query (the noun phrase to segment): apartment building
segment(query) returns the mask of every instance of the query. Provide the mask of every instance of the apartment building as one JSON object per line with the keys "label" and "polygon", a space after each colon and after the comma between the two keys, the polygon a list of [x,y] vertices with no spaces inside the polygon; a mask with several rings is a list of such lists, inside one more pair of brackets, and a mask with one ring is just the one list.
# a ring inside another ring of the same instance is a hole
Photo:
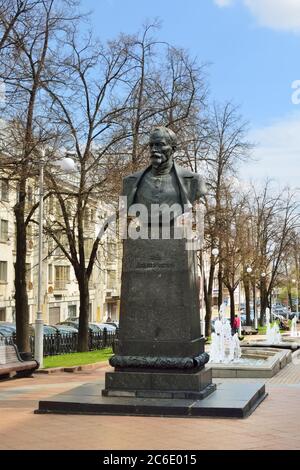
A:
{"label": "apartment building", "polygon": [[[43,303],[42,308],[45,324],[54,324],[67,318],[79,316],[79,294],[77,281],[71,264],[57,244],[49,236],[43,234],[43,258],[42,281]],[[90,281],[90,303],[89,316],[91,321],[102,321],[108,317],[117,320],[119,316],[120,280],[121,270],[121,245],[115,238],[108,233],[103,236],[98,251],[97,258]],[[15,321],[14,282],[14,262],[16,254],[15,249],[15,225],[13,207],[16,201],[17,192],[12,181],[5,177],[0,175],[0,321]],[[30,317],[30,323],[34,322],[37,308],[38,270],[38,225],[30,223],[27,229],[27,254],[26,258],[27,276],[27,287]],[[86,212],[84,224],[85,242],[85,252],[90,253],[94,241],[110,209],[106,204],[94,201]],[[45,203],[44,217],[50,220],[59,217],[59,207],[53,195]],[[27,205],[28,211],[38,199],[38,192],[37,181],[33,178],[28,182],[27,191]]]}

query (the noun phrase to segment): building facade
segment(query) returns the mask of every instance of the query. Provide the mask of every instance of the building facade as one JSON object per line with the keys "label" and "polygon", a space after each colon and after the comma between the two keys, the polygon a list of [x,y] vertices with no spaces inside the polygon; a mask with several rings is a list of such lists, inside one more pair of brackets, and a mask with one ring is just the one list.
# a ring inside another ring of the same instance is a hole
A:
{"label": "building facade", "polygon": [[[78,286],[72,265],[59,247],[48,234],[43,234],[43,258],[42,281],[43,302],[42,309],[45,324],[55,324],[65,320],[66,318],[79,316],[79,293]],[[96,260],[90,280],[90,294],[89,315],[90,321],[101,322],[109,317],[113,320],[119,320],[119,310],[121,263],[121,244],[108,232],[101,239]],[[14,280],[15,272],[14,267],[16,242],[15,225],[13,207],[16,201],[17,193],[14,183],[4,176],[0,177],[0,321],[15,322]],[[30,316],[30,324],[35,321],[37,309],[38,274],[38,224],[30,223],[27,228],[27,253],[26,257],[27,287]],[[85,253],[89,255],[94,241],[110,209],[106,204],[93,202],[86,212],[84,224],[85,243]],[[44,216],[48,221],[59,217],[59,208],[54,197],[50,196],[45,202]],[[37,182],[33,178],[28,182],[27,191],[27,206],[28,212],[38,199],[38,189]]]}

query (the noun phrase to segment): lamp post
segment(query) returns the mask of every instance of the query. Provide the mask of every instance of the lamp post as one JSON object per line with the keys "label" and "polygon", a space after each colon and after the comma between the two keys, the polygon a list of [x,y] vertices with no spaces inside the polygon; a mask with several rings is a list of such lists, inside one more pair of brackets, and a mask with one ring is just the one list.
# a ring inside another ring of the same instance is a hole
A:
{"label": "lamp post", "polygon": [[45,155],[45,151],[43,150],[40,160],[39,185],[39,226],[38,241],[39,239],[38,248],[38,291],[37,314],[35,324],[35,346],[34,357],[38,362],[41,369],[43,366],[43,320],[41,307],[42,305],[42,262],[43,240],[43,217],[44,209],[43,205],[44,189],[44,171]]}
{"label": "lamp post", "polygon": [[[204,337],[205,335],[205,308],[204,303],[205,305],[204,296],[204,278],[205,276],[207,280],[207,270],[208,272],[207,265],[207,259],[204,252],[202,252],[202,281],[201,286],[202,284],[201,293],[202,293],[201,298],[201,304],[202,306],[200,315],[201,333]],[[218,248],[213,248],[211,252],[211,253],[214,257],[218,257],[219,252]]]}
{"label": "lamp post", "polygon": [[[45,154],[45,150],[43,149],[39,163],[40,167],[39,176],[39,226],[38,241],[39,239],[38,248],[38,290],[37,313],[35,323],[35,344],[34,357],[38,362],[41,369],[43,366],[43,336],[44,324],[42,312],[42,275],[43,271],[42,267],[43,255],[43,230],[44,208],[44,176]],[[58,162],[59,167],[64,171],[68,173],[74,172],[75,164],[73,158],[66,157]]]}

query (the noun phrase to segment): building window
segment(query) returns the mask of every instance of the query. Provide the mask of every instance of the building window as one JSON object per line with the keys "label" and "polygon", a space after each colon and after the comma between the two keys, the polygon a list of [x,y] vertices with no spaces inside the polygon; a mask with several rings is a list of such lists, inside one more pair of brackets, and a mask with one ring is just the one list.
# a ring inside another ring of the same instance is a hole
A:
{"label": "building window", "polygon": [[49,214],[53,214],[54,212],[54,196],[52,195],[50,195],[48,200],[49,202],[48,201],[48,206]]}
{"label": "building window", "polygon": [[0,308],[0,321],[6,321],[6,308]]}
{"label": "building window", "polygon": [[52,264],[49,264],[48,267],[48,283],[53,283],[53,268]]}
{"label": "building window", "polygon": [[31,224],[28,224],[26,229],[27,237],[31,239],[33,237],[33,233],[32,226]]}
{"label": "building window", "polygon": [[90,210],[87,208],[85,208],[83,219],[83,223],[85,228],[90,228]]}
{"label": "building window", "polygon": [[17,225],[18,224],[14,223],[14,234],[13,239],[14,251],[16,251],[17,245]]}
{"label": "building window", "polygon": [[66,284],[70,282],[70,266],[55,266],[55,275],[54,288],[57,289],[64,289],[66,288]]}
{"label": "building window", "polygon": [[0,261],[0,282],[5,283],[7,282],[7,261]]}
{"label": "building window", "polygon": [[1,219],[0,222],[0,241],[3,242],[7,242],[8,240],[8,220]]}
{"label": "building window", "polygon": [[9,186],[8,179],[1,178],[0,193],[0,197],[1,201],[5,201],[8,202],[9,200]]}
{"label": "building window", "polygon": [[30,282],[31,284],[31,265],[30,263],[26,263],[25,266],[25,272],[27,286]]}
{"label": "building window", "polygon": [[85,257],[88,258],[89,258],[91,254],[94,242],[95,241],[91,238],[86,238],[85,237],[84,242]]}
{"label": "building window", "polygon": [[107,288],[110,289],[115,289],[116,287],[117,279],[117,275],[116,271],[110,270],[108,270],[107,273]]}
{"label": "building window", "polygon": [[68,317],[71,318],[76,318],[77,312],[77,306],[75,305],[69,305],[68,308]]}
{"label": "building window", "polygon": [[33,202],[33,188],[30,186],[28,186],[27,192],[27,196],[28,204],[30,204],[30,206]]}
{"label": "building window", "polygon": [[33,247],[33,233],[32,226],[33,225],[29,224],[26,229],[27,239],[27,247],[30,251]]}
{"label": "building window", "polygon": [[115,242],[110,242],[112,241],[108,242],[107,243],[107,252],[108,262],[112,262],[116,259],[117,251],[117,246]]}

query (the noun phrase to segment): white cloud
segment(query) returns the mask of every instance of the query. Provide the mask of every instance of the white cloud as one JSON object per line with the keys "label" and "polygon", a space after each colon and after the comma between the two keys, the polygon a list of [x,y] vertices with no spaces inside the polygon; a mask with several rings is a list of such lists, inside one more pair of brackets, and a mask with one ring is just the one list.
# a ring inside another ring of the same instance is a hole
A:
{"label": "white cloud", "polygon": [[[256,19],[259,25],[262,26],[277,30],[294,32],[296,33],[300,33],[300,0],[237,0],[245,5]],[[233,5],[236,0],[213,0],[215,4],[221,7],[228,7]]]}
{"label": "white cloud", "polygon": [[296,113],[286,118],[278,121],[263,128],[257,129],[250,133],[249,140],[257,144],[253,154],[255,161],[246,165],[241,167],[241,174],[244,179],[253,178],[251,179],[262,180],[268,178],[273,179],[283,186],[288,185],[300,188],[300,113]]}
{"label": "white cloud", "polygon": [[232,5],[234,1],[235,0],[214,0],[214,2],[217,6],[222,7],[227,7]]}
{"label": "white cloud", "polygon": [[251,12],[256,18],[261,26],[265,26],[273,29],[296,32],[300,32],[300,0],[244,0],[244,4],[248,7]]}

